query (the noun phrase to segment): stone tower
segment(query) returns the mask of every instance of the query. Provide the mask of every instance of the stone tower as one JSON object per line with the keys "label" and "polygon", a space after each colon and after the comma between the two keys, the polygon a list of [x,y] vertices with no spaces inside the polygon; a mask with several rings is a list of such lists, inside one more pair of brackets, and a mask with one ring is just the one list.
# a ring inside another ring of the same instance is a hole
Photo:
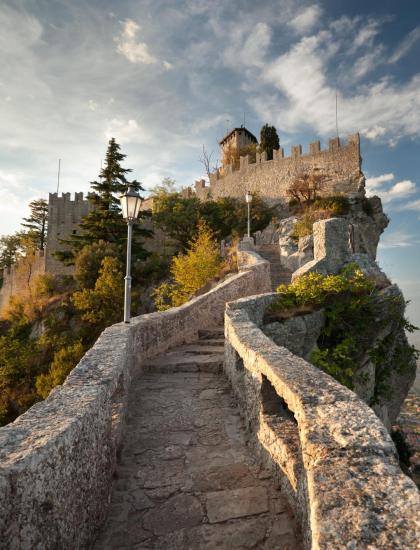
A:
{"label": "stone tower", "polygon": [[220,149],[221,147],[220,153],[221,163],[223,167],[229,164],[229,157],[235,152],[239,153],[240,149],[245,146],[258,143],[257,138],[247,129],[243,125],[239,128],[234,128],[219,141]]}
{"label": "stone tower", "polygon": [[55,251],[66,249],[60,242],[61,239],[66,239],[73,234],[77,234],[79,224],[84,216],[88,215],[89,209],[89,201],[83,198],[83,192],[75,193],[75,199],[72,201],[70,193],[63,193],[60,198],[56,193],[49,193],[48,227],[45,258],[45,272],[55,274],[67,274],[72,272],[72,267],[66,266],[53,255]]}

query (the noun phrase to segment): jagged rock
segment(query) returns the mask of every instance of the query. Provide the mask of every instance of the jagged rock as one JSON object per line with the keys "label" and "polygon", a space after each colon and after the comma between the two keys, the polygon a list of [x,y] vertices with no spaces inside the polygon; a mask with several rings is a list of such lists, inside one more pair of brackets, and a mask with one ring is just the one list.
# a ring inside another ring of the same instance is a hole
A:
{"label": "jagged rock", "polygon": [[372,280],[374,281],[377,286],[381,287],[385,287],[391,284],[390,280],[386,275],[380,268],[374,259],[373,259],[367,254],[353,254],[351,260],[357,263],[363,273]]}
{"label": "jagged rock", "polygon": [[316,347],[321,330],[325,322],[325,314],[323,309],[312,313],[291,318],[282,322],[272,322],[263,326],[262,330],[268,336],[278,345],[285,347],[295,354],[308,360],[311,353]]}
{"label": "jagged rock", "polygon": [[389,223],[389,219],[383,211],[381,201],[379,197],[375,196],[364,200],[349,198],[350,204],[350,211],[346,217],[351,227],[350,240],[353,253],[364,253],[369,255],[372,259],[376,259],[377,247],[379,242],[380,236]]}

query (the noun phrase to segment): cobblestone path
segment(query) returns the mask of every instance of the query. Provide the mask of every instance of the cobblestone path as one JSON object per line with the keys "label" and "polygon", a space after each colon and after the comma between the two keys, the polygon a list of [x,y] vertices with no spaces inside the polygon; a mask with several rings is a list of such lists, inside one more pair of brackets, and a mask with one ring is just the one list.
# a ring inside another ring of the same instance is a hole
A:
{"label": "cobblestone path", "polygon": [[221,371],[223,359],[223,335],[221,331],[207,331],[200,340],[193,344],[180,347],[150,362],[146,371],[133,382],[125,441],[114,486],[109,516],[95,545],[95,550],[124,549],[200,550],[231,549],[293,550],[301,547],[294,519],[284,497],[279,491],[270,473],[261,469],[246,444],[245,432],[228,384]]}

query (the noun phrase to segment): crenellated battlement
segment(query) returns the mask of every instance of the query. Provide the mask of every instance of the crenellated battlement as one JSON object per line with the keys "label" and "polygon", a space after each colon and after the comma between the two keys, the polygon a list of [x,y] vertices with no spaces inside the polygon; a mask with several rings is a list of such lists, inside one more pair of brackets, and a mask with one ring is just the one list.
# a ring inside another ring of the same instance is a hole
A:
{"label": "crenellated battlement", "polygon": [[265,152],[256,154],[256,162],[251,162],[249,156],[240,157],[239,168],[229,165],[210,174],[210,186],[206,186],[203,180],[195,182],[195,192],[201,200],[226,196],[242,196],[248,191],[257,193],[268,202],[276,202],[287,197],[287,189],[298,174],[315,171],[329,176],[330,184],[326,194],[348,192],[362,192],[359,181],[361,173],[360,140],[359,134],[351,134],[344,144],[339,137],[330,139],[326,149],[322,149],[320,140],[309,143],[309,151],[304,152],[302,145],[291,145],[290,154],[286,155],[283,147],[273,151],[273,160],[268,160]]}

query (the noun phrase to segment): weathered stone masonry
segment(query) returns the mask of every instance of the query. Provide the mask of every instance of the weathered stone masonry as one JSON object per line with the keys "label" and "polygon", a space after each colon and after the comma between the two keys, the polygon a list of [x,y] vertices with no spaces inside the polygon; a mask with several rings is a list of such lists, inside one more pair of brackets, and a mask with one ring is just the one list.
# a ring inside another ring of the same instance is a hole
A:
{"label": "weathered stone masonry", "polygon": [[[267,294],[229,304],[225,318],[226,350],[225,368],[251,431],[258,439],[263,458],[281,476],[283,485],[305,528],[307,547],[336,550],[340,548],[365,549],[415,548],[419,498],[415,485],[399,469],[395,449],[384,427],[369,408],[352,393],[328,376],[270,340],[259,328],[263,312],[271,296]],[[25,550],[36,548],[71,550],[89,548],[106,516],[117,454],[123,435],[128,393],[133,373],[139,374],[146,360],[170,348],[196,339],[198,331],[222,324],[225,302],[270,290],[270,266],[254,252],[239,253],[240,271],[210,291],[177,308],[138,317],[129,325],[117,324],[105,330],[91,350],[87,353],[62,386],[57,387],[45,401],[35,405],[13,423],[0,430],[0,549]],[[285,415],[272,414],[279,404]]]}
{"label": "weathered stone masonry", "polygon": [[306,548],[335,550],[344,548],[362,550],[367,548],[385,550],[416,548],[419,538],[420,499],[416,486],[400,469],[395,448],[384,426],[369,407],[362,402],[355,394],[315,367],[283,347],[277,346],[260,328],[266,307],[277,297],[274,293],[242,299],[227,306],[225,318],[225,370],[229,378],[255,445],[263,460],[279,475],[282,487],[302,524]]}
{"label": "weathered stone masonry", "polygon": [[287,190],[297,175],[314,171],[331,178],[321,194],[354,193],[364,191],[360,180],[361,176],[360,138],[358,134],[349,135],[347,144],[342,144],[339,138],[329,139],[329,150],[322,150],[319,141],[310,144],[310,150],[308,154],[302,154],[302,145],[292,146],[291,157],[285,157],[283,148],[273,152],[273,160],[267,161],[265,153],[257,155],[256,163],[249,163],[249,157],[240,157],[240,169],[236,171],[229,165],[225,167],[223,177],[218,170],[210,176],[210,187],[206,186],[204,179],[195,183],[195,192],[200,200],[215,199],[222,197],[238,197],[243,198],[246,192],[257,193],[269,204],[277,204],[282,201],[289,201]]}
{"label": "weathered stone masonry", "polygon": [[70,550],[89,548],[97,533],[98,528],[106,517],[117,453],[121,440],[132,373],[141,371],[143,361],[164,352],[169,348],[196,339],[199,330],[222,325],[225,303],[243,296],[270,289],[269,264],[252,252],[241,254],[242,270],[205,294],[179,307],[134,318],[130,325],[117,324],[107,328],[62,385],[55,388],[46,400],[33,406],[13,423],[0,429],[0,548],[6,550],[30,550],[34,548]]}

